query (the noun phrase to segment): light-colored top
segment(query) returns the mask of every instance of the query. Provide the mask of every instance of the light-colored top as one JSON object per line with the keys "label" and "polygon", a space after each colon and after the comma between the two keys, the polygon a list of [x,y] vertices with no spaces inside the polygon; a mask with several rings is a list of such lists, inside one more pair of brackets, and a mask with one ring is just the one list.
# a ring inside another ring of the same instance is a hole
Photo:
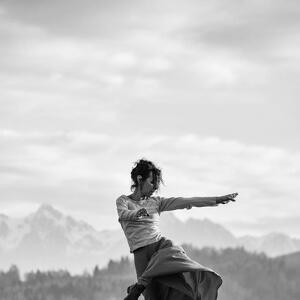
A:
{"label": "light-colored top", "polygon": [[[216,197],[192,197],[188,198],[178,197],[172,197],[168,198],[157,196],[150,197],[144,200],[135,201],[125,195],[121,195],[116,201],[117,210],[119,218],[118,219],[125,234],[131,253],[136,249],[155,242],[161,239],[162,235],[159,228],[159,216],[162,211],[170,211],[180,209],[191,209],[192,207],[217,206]],[[145,208],[150,216],[136,217],[137,211],[142,208]]]}

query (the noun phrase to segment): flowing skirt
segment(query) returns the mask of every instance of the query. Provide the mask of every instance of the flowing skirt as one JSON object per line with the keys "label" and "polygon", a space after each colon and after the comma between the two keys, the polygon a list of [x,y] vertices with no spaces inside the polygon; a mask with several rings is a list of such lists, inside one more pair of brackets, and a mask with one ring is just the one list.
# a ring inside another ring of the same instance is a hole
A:
{"label": "flowing skirt", "polygon": [[221,276],[212,270],[194,261],[187,256],[183,248],[174,244],[168,240],[164,238],[164,242],[159,245],[166,245],[160,248],[151,256],[145,269],[138,279],[140,283],[148,283],[146,288],[143,293],[145,300],[216,300],[218,295],[218,290],[222,283]]}

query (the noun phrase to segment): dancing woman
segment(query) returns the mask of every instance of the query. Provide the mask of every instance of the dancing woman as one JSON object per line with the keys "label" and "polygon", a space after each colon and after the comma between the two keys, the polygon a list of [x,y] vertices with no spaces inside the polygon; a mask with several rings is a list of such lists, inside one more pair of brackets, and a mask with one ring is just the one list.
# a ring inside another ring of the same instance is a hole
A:
{"label": "dancing woman", "polygon": [[217,300],[218,289],[222,283],[221,277],[214,271],[190,259],[186,254],[183,248],[174,244],[173,242],[162,235],[159,229],[159,216],[161,212],[194,207],[213,206],[220,204],[225,204],[231,201],[235,201],[237,193],[216,197],[176,197],[166,198],[158,196],[152,196],[153,192],[156,191],[163,182],[160,169],[155,166],[153,162],[143,159],[137,161],[131,172],[131,178],[133,182],[130,190],[134,192],[127,196],[122,194],[116,201],[119,221],[124,232],[130,249],[130,253],[134,253],[134,260],[137,278],[137,282],[127,288],[127,295],[124,300],[137,300],[142,293],[146,300],[175,300]]}

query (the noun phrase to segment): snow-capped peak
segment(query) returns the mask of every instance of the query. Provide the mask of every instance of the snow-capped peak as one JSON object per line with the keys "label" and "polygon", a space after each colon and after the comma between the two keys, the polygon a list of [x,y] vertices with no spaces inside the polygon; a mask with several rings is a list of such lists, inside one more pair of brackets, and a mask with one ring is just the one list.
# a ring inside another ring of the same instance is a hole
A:
{"label": "snow-capped peak", "polygon": [[40,243],[45,244],[50,243],[59,245],[60,244],[74,252],[75,250],[80,251],[84,248],[89,247],[92,249],[103,247],[102,234],[96,230],[90,225],[83,221],[75,219],[68,215],[62,213],[45,202],[37,210],[26,217],[20,219],[8,218],[8,221],[0,219],[0,250],[8,251],[19,247],[29,240],[31,245],[37,243],[30,241],[38,239]]}
{"label": "snow-capped peak", "polygon": [[8,219],[9,217],[7,215],[0,213],[0,219]]}
{"label": "snow-capped peak", "polygon": [[33,215],[33,216],[38,217],[42,216],[45,217],[52,219],[57,220],[61,219],[63,216],[59,211],[55,209],[50,205],[46,203],[43,203],[38,209]]}

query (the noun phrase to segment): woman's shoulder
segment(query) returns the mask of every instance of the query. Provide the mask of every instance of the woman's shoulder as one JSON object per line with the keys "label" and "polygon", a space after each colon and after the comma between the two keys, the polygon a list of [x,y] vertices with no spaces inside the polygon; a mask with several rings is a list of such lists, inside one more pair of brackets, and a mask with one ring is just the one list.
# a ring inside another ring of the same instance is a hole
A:
{"label": "woman's shoulder", "polygon": [[129,197],[123,194],[119,196],[119,198],[118,196],[116,200],[117,204],[119,202],[125,202],[123,201],[127,202],[129,198],[127,198]]}
{"label": "woman's shoulder", "polygon": [[162,201],[163,197],[159,196],[152,196],[151,198],[156,202],[158,203]]}

